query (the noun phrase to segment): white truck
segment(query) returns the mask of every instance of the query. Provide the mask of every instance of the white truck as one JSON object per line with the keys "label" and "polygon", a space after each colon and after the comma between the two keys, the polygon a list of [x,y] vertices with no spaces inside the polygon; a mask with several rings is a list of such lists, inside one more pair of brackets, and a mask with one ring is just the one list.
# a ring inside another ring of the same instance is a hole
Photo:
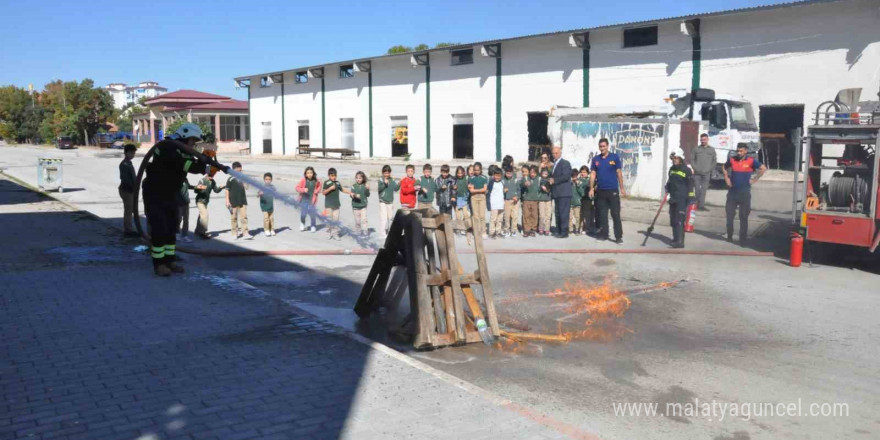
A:
{"label": "white truck", "polygon": [[680,96],[673,94],[661,105],[576,108],[556,107],[551,110],[548,120],[548,135],[553,144],[563,146],[564,157],[577,167],[589,162],[598,151],[598,139],[609,138],[612,151],[621,156],[625,182],[628,192],[635,196],[658,198],[662,195],[669,163],[668,153],[684,154],[685,150],[698,145],[700,133],[709,133],[711,145],[717,149],[718,163],[713,178],[722,179],[721,167],[734,152],[738,143],[746,143],[752,155],[760,149],[759,136],[751,105],[747,100],[718,95],[708,89],[698,89],[691,100],[691,93]]}

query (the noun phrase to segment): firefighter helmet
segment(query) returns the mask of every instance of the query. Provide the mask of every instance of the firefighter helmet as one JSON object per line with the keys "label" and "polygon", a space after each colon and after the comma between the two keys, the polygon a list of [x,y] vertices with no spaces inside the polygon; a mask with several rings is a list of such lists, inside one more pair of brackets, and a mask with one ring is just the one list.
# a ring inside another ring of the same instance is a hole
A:
{"label": "firefighter helmet", "polygon": [[185,123],[178,128],[172,136],[172,138],[177,139],[182,141],[191,138],[196,138],[201,140],[203,136],[203,133],[199,126],[193,123]]}

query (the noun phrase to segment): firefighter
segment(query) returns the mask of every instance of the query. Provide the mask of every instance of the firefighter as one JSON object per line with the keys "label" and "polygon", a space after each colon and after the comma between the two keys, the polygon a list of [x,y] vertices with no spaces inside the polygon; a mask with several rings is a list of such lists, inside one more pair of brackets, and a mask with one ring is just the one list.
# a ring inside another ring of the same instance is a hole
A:
{"label": "firefighter", "polygon": [[748,235],[748,219],[751,207],[751,186],[759,180],[766,171],[766,167],[754,157],[747,156],[748,145],[740,142],[737,146],[736,155],[729,157],[722,169],[724,174],[725,181],[729,189],[726,202],[727,238],[729,242],[733,242],[734,218],[738,207],[739,211],[740,227],[739,237],[740,246],[745,247]]}
{"label": "firefighter", "polygon": [[672,153],[669,158],[672,160],[672,166],[669,171],[666,185],[666,189],[669,199],[669,207],[670,223],[672,227],[673,237],[672,248],[684,248],[684,227],[687,208],[690,199],[694,198],[694,183],[693,174],[689,167],[686,166],[683,158]]}
{"label": "firefighter", "polygon": [[144,205],[151,236],[151,255],[156,275],[166,277],[174,273],[183,273],[184,269],[176,261],[176,244],[175,235],[178,217],[177,194],[185,181],[187,173],[202,174],[206,172],[206,158],[194,150],[194,146],[204,136],[201,130],[196,124],[188,123],[179,127],[176,132],[155,145],[152,162],[147,165],[143,188]]}

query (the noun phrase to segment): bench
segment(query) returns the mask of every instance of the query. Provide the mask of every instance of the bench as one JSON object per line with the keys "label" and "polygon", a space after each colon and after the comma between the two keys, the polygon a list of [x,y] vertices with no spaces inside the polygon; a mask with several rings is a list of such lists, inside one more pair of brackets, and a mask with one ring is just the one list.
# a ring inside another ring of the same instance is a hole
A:
{"label": "bench", "polygon": [[248,146],[240,149],[239,150],[240,155],[250,155],[251,153],[251,148],[252,147]]}
{"label": "bench", "polygon": [[338,148],[316,148],[300,145],[297,150],[298,154],[310,157],[314,153],[320,153],[326,158],[328,153],[341,155],[342,159],[348,159],[356,157],[360,160],[360,152],[354,149]]}

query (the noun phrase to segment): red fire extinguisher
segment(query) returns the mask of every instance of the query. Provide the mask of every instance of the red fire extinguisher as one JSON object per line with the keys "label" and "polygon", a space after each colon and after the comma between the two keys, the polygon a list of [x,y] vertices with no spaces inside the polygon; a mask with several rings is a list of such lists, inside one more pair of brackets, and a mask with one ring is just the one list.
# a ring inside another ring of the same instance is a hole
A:
{"label": "red fire extinguisher", "polygon": [[790,247],[790,266],[795,267],[800,267],[802,260],[803,249],[804,239],[800,234],[796,232],[792,232],[791,236]]}
{"label": "red fire extinguisher", "polygon": [[686,212],[686,216],[684,230],[686,232],[693,232],[695,224],[696,218],[696,207],[697,207],[696,203],[692,203],[688,205]]}

